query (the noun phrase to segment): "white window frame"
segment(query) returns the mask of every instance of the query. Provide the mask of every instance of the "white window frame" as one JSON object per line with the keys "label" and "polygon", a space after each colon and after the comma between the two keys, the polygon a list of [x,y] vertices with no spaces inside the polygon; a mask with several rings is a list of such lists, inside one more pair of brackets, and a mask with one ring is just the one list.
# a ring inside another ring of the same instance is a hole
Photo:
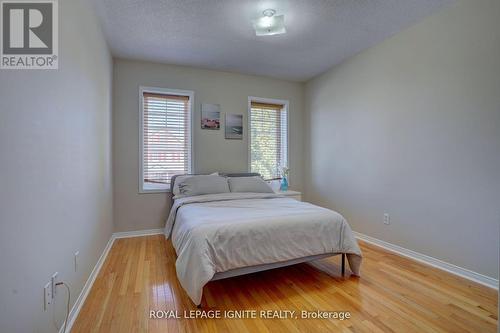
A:
{"label": "white window frame", "polygon": [[[287,160],[286,158],[287,167],[290,168],[290,122],[289,101],[287,100],[275,99],[258,97],[252,96],[248,96],[248,105],[247,122],[248,144],[247,148],[248,152],[248,161],[247,165],[248,169],[248,172],[251,172],[251,102],[258,102],[272,104],[283,105],[287,113]],[[289,178],[287,182],[290,182]]]}
{"label": "white window frame", "polygon": [[190,148],[189,157],[190,162],[188,165],[188,169],[187,173],[192,173],[194,164],[193,143],[193,134],[194,126],[193,128],[194,120],[193,118],[194,114],[193,110],[194,100],[194,91],[154,87],[140,86],[139,89],[139,160],[139,194],[152,193],[159,193],[170,192],[170,187],[167,188],[163,185],[158,185],[158,188],[144,189],[144,178],[143,174],[144,168],[144,126],[143,128],[144,120],[144,92],[162,94],[166,94],[184,96],[189,96],[189,106],[190,122],[188,139]]}

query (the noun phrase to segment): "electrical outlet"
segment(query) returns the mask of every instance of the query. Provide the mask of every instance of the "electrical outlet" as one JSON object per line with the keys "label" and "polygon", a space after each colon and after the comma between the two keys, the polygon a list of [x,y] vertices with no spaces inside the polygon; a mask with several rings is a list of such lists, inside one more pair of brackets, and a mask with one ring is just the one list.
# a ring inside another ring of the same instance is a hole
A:
{"label": "electrical outlet", "polygon": [[58,272],[56,272],[52,275],[51,280],[52,296],[52,298],[55,298],[56,294],[56,285],[58,276]]}
{"label": "electrical outlet", "polygon": [[390,225],[390,215],[388,213],[384,213],[383,223],[386,225]]}
{"label": "electrical outlet", "polygon": [[79,251],[76,251],[74,254],[74,270],[76,273],[78,269],[78,265],[79,253],[80,255]]}
{"label": "electrical outlet", "polygon": [[51,303],[52,303],[53,296],[52,295],[52,289],[51,282],[49,282],[45,285],[44,290],[44,311],[46,311]]}

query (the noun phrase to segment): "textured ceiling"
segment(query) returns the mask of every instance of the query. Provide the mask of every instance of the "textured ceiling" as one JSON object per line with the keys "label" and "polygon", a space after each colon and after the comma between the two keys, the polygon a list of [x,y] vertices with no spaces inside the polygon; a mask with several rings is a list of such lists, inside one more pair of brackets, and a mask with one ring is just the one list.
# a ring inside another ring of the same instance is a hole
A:
{"label": "textured ceiling", "polygon": [[[348,57],[379,42],[406,27],[410,26],[453,0],[271,0],[267,1],[245,0],[95,0],[105,34],[113,55],[117,57],[191,66],[267,76],[298,81],[305,81],[319,74]],[[277,15],[284,14],[287,33],[283,35],[255,37],[251,20],[261,16],[261,12],[267,8],[277,9]]]}

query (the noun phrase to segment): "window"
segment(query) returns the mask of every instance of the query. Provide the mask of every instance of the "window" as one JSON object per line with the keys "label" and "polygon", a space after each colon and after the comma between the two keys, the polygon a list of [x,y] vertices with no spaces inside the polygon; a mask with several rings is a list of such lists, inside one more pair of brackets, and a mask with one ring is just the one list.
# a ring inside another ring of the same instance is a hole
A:
{"label": "window", "polygon": [[250,171],[260,173],[266,179],[270,179],[280,177],[280,167],[288,167],[288,101],[249,98],[249,105],[250,149]]}
{"label": "window", "polygon": [[176,174],[191,173],[191,106],[194,94],[190,91],[171,90],[141,87],[140,91],[141,101],[141,135],[140,142],[141,148],[140,193],[169,191],[171,177]]}

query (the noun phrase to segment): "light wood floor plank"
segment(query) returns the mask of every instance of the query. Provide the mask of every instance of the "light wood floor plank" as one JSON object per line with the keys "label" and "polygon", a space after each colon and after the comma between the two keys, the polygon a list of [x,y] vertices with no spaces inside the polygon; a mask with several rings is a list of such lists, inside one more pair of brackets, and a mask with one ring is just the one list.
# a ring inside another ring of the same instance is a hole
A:
{"label": "light wood floor plank", "polygon": [[[282,332],[367,332],[371,333],[390,332],[496,332],[498,323],[498,308],[496,291],[429,266],[399,256],[372,245],[360,242],[364,257],[361,278],[340,275],[339,258],[331,258],[228,279],[211,282],[204,289],[204,310],[294,310],[300,317],[287,320],[273,319],[149,319],[149,310],[177,310],[180,315],[184,311],[197,310],[181,287],[175,272],[175,252],[170,242],[161,235],[149,236],[116,240],[73,327],[72,332],[245,332],[277,333]],[[350,311],[352,318],[344,321],[329,319],[300,319],[301,310]]]}

